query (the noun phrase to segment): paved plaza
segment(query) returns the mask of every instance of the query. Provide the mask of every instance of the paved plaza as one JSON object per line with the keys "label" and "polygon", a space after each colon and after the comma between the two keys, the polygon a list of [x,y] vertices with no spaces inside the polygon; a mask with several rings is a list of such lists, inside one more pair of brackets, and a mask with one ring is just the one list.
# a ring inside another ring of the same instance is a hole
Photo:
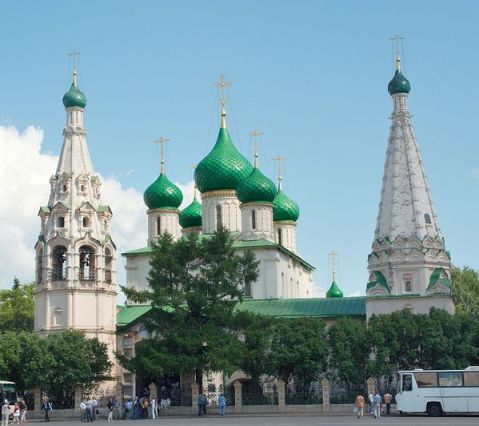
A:
{"label": "paved plaza", "polygon": [[[119,421],[113,422],[113,426],[191,426],[263,426],[310,426],[325,425],[329,426],[342,425],[374,425],[383,424],[392,426],[401,425],[479,425],[479,417],[447,417],[433,418],[426,416],[408,416],[386,417],[376,420],[371,417],[365,417],[359,420],[353,416],[303,416],[299,415],[293,416],[255,416],[237,415],[222,417],[213,416],[201,417],[163,417],[159,419],[153,420]],[[81,424],[81,421],[55,421],[53,425],[58,426],[75,424]],[[94,424],[107,424],[106,420],[97,420]]]}

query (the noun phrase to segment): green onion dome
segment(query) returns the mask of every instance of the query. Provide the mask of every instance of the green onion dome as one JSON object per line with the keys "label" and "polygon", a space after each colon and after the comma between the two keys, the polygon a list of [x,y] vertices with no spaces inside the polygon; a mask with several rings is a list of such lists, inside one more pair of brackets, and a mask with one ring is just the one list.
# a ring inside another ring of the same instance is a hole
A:
{"label": "green onion dome", "polygon": [[326,295],[327,298],[341,298],[343,297],[343,293],[340,289],[335,281],[333,281]]}
{"label": "green onion dome", "polygon": [[300,212],[298,204],[288,197],[284,193],[280,187],[277,192],[273,202],[273,221],[292,221],[296,222],[299,217]]}
{"label": "green onion dome", "polygon": [[159,176],[146,190],[144,194],[144,201],[148,208],[153,209],[163,208],[164,209],[178,209],[183,200],[183,195],[180,189],[168,179],[166,175],[162,172]]}
{"label": "green onion dome", "polygon": [[256,202],[265,202],[272,203],[276,195],[277,190],[275,184],[260,171],[259,168],[255,167],[249,176],[239,182],[236,191],[238,199],[243,203]]}
{"label": "green onion dome", "polygon": [[402,93],[409,94],[411,87],[409,81],[407,80],[399,69],[397,69],[392,79],[388,85],[388,91],[390,95]]}
{"label": "green onion dome", "polygon": [[86,97],[80,90],[77,85],[76,80],[76,72],[73,76],[73,81],[71,86],[69,90],[65,94],[63,97],[63,103],[66,108],[72,107],[76,107],[85,108],[87,101]]}
{"label": "green onion dome", "polygon": [[179,223],[182,228],[186,228],[201,227],[202,225],[202,206],[195,197],[191,204],[187,206],[184,210],[182,210],[179,216]]}
{"label": "green onion dome", "polygon": [[240,181],[250,175],[253,169],[250,163],[237,149],[233,144],[226,128],[220,128],[216,144],[211,151],[198,165],[195,170],[195,179],[196,185],[201,193],[214,190],[235,189]]}

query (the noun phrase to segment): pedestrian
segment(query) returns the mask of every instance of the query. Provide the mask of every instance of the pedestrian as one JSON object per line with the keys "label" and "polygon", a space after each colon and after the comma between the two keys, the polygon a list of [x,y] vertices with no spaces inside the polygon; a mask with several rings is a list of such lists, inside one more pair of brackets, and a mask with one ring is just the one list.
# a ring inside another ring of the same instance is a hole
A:
{"label": "pedestrian", "polygon": [[373,392],[370,392],[368,396],[368,412],[373,414],[373,399],[374,397]]}
{"label": "pedestrian", "polygon": [[218,402],[220,415],[223,416],[225,415],[226,402],[226,398],[225,398],[224,394],[220,394],[220,396]]}
{"label": "pedestrian", "polygon": [[127,399],[129,400],[125,403],[125,416],[126,420],[130,420],[131,418],[132,411],[133,409],[133,405],[131,399]]}
{"label": "pedestrian", "polygon": [[24,399],[22,397],[19,401],[20,413],[20,423],[26,423],[26,413],[28,408]]}
{"label": "pedestrian", "polygon": [[98,413],[98,403],[96,399],[94,398],[93,397],[91,401],[92,403],[92,411],[91,409],[92,415],[92,421],[95,421]]}
{"label": "pedestrian", "polygon": [[390,416],[390,411],[392,399],[392,395],[388,392],[386,392],[383,396],[383,400],[386,406],[386,415],[389,416]]}
{"label": "pedestrian", "polygon": [[9,414],[9,403],[7,399],[5,399],[1,407],[2,422],[2,426],[8,426]]}
{"label": "pedestrian", "polygon": [[113,420],[113,403],[112,399],[110,399],[107,404],[108,411],[109,411],[107,420],[108,422],[112,422]]}
{"label": "pedestrian", "polygon": [[198,416],[202,416],[204,415],[203,410],[203,394],[199,393],[197,396],[198,412]]}
{"label": "pedestrian", "polygon": [[364,395],[358,394],[355,401],[355,408],[357,413],[357,417],[358,419],[364,415],[364,412],[365,400],[363,396]]}
{"label": "pedestrian", "polygon": [[375,392],[373,398],[373,408],[374,416],[377,420],[378,419],[381,417],[381,405],[382,399],[377,389]]}
{"label": "pedestrian", "polygon": [[49,422],[50,421],[49,416],[50,411],[53,411],[52,406],[48,399],[44,399],[44,400],[41,406],[41,410],[44,410],[44,420],[45,422]]}
{"label": "pedestrian", "polygon": [[86,412],[85,410],[86,417],[86,421],[89,422],[93,422],[92,409],[92,402],[93,401],[89,400],[85,402],[86,408]]}
{"label": "pedestrian", "polygon": [[80,410],[80,416],[81,422],[86,422],[86,405],[84,401],[81,401],[79,406]]}
{"label": "pedestrian", "polygon": [[13,412],[13,423],[19,424],[20,414],[20,408],[18,403],[16,402],[15,401]]}
{"label": "pedestrian", "polygon": [[150,402],[151,416],[152,419],[156,419],[157,411],[157,406],[156,399],[153,397]]}
{"label": "pedestrian", "polygon": [[206,410],[207,404],[208,406],[208,401],[207,397],[205,393],[203,393],[202,396],[202,400],[203,414],[205,415],[207,414]]}

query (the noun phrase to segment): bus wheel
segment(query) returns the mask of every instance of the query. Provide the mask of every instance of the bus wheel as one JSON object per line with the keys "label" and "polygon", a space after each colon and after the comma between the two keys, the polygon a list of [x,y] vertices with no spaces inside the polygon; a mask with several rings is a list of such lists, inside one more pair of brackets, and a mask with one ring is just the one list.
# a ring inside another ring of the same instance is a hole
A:
{"label": "bus wheel", "polygon": [[427,412],[429,416],[434,417],[442,416],[443,414],[442,408],[440,403],[429,403],[427,406]]}

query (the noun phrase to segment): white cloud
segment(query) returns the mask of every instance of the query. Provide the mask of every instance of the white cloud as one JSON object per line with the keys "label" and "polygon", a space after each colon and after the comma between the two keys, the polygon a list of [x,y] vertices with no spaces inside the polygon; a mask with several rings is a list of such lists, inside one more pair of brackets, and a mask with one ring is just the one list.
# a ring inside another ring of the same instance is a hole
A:
{"label": "white cloud", "polygon": [[347,295],[346,297],[355,297],[362,296],[365,294],[361,294],[361,291],[357,290],[359,291],[356,291]]}
{"label": "white cloud", "polygon": [[[49,178],[56,171],[58,156],[41,152],[44,133],[41,129],[31,126],[21,133],[12,125],[0,125],[0,204],[0,288],[9,287],[15,274],[22,282],[32,281],[34,277],[34,245],[37,239],[41,223],[37,215],[39,207],[47,203],[49,195]],[[124,188],[115,177],[102,178],[102,199],[113,209],[112,236],[117,246],[117,256],[118,284],[125,284],[124,260],[121,256],[121,252],[146,246],[147,230],[146,209],[141,192],[133,188]],[[185,185],[177,184],[184,193],[182,208],[189,204],[193,197],[193,181]],[[132,174],[129,170],[125,175]]]}

